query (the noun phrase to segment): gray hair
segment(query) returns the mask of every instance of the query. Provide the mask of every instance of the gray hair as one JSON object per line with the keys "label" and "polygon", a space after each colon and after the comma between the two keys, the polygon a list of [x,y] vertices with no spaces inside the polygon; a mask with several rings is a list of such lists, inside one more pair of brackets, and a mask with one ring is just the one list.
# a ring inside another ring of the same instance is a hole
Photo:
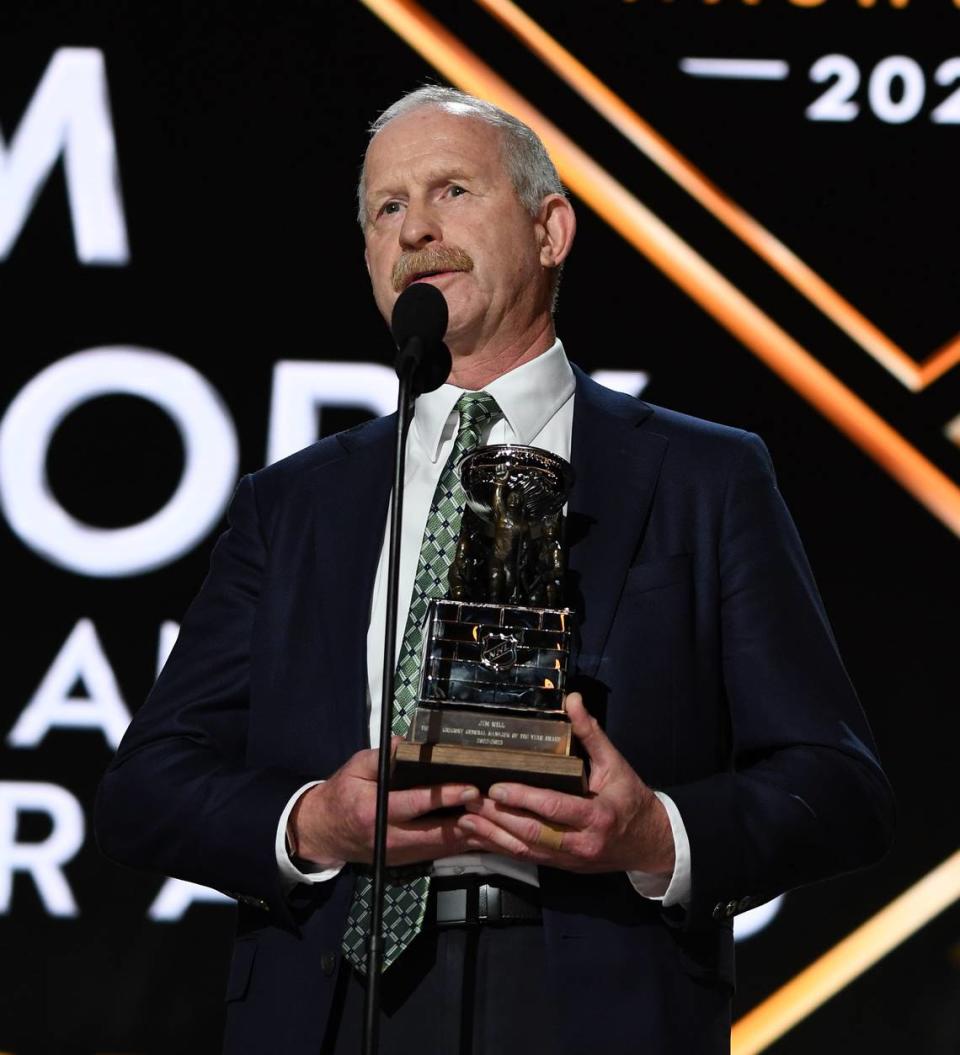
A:
{"label": "gray hair", "polygon": [[[504,163],[520,201],[531,215],[536,215],[544,198],[551,194],[566,194],[559,176],[541,140],[529,126],[495,105],[452,88],[434,85],[426,85],[403,96],[383,112],[371,125],[368,131],[370,140],[392,120],[415,110],[431,106],[440,108],[451,114],[483,120],[500,131]],[[366,220],[365,197],[365,156],[358,185],[358,221],[363,228]]]}

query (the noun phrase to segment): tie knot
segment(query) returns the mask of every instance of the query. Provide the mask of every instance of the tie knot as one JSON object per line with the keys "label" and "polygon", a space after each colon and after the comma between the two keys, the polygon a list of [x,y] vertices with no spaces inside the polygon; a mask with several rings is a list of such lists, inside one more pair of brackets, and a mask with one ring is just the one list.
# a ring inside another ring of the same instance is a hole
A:
{"label": "tie knot", "polygon": [[494,397],[485,391],[465,392],[459,399],[456,406],[460,419],[460,431],[470,427],[480,426],[501,415],[500,409]]}

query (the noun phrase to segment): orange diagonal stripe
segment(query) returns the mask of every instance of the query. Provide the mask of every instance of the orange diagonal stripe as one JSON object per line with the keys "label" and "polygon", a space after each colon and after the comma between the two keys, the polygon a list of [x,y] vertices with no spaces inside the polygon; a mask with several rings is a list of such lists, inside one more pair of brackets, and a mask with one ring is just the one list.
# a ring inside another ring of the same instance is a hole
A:
{"label": "orange diagonal stripe", "polygon": [[451,82],[510,111],[535,129],[544,141],[566,184],[592,209],[841,430],[942,521],[960,536],[960,489],[857,396],[572,141],[413,0],[361,0]]}
{"label": "orange diagonal stripe", "polygon": [[960,899],[960,850],[950,857],[737,1022],[732,1030],[732,1055],[755,1055],[763,1050],[932,919]]}
{"label": "orange diagonal stripe", "polygon": [[936,380],[960,361],[960,337],[954,339],[919,365],[792,251],[726,195],[587,68],[510,0],[475,0],[505,26],[656,165],[737,236],[909,389],[916,392]]}
{"label": "orange diagonal stripe", "polygon": [[948,342],[930,356],[919,368],[919,382],[917,390],[924,388],[944,374],[960,361],[960,335]]}

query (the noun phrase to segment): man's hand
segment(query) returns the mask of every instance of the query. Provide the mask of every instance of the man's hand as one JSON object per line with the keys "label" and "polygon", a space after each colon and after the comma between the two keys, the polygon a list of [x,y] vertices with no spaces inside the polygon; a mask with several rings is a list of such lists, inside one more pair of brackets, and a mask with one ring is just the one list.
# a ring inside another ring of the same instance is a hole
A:
{"label": "man's hand", "polygon": [[566,697],[566,710],[574,731],[590,758],[591,772],[587,798],[516,784],[496,784],[490,788],[489,797],[473,799],[465,803],[467,812],[459,818],[458,825],[467,836],[467,848],[488,850],[535,863],[580,872],[639,871],[670,876],[674,868],[674,842],[666,811],[655,795],[620,754],[584,706],[580,694],[573,693]]}
{"label": "man's hand", "polygon": [[[379,750],[370,749],[358,752],[329,779],[304,793],[292,809],[288,827],[296,855],[325,868],[348,862],[371,863],[373,856]],[[465,852],[467,835],[458,827],[454,816],[423,816],[441,808],[462,806],[480,797],[477,788],[461,783],[389,792],[387,840],[387,865],[400,866]]]}

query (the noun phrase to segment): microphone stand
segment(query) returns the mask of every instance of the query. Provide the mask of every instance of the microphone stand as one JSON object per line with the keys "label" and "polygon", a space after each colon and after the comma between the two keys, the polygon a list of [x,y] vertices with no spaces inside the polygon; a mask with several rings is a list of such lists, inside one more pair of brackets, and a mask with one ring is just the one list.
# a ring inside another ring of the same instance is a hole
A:
{"label": "microphone stand", "polygon": [[363,1055],[377,1055],[379,1042],[381,973],[383,958],[383,901],[384,895],[387,819],[391,755],[400,554],[402,527],[402,509],[406,440],[416,393],[413,384],[417,365],[423,355],[422,341],[417,337],[411,337],[398,361],[399,385],[393,489],[391,498],[386,623],[382,685],[378,780],[373,865],[372,909],[367,961],[367,985],[364,1008],[363,1039]]}

